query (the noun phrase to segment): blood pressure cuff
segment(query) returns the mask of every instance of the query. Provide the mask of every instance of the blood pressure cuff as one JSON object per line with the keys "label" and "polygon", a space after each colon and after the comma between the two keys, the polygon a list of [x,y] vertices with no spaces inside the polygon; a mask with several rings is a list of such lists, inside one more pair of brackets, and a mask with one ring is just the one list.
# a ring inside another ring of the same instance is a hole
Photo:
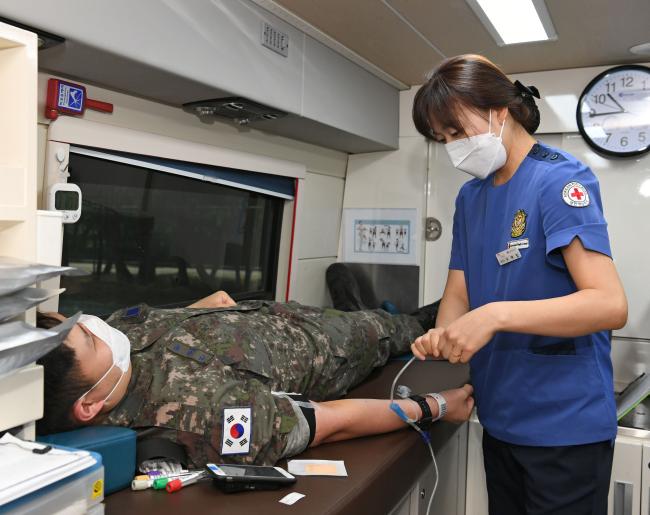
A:
{"label": "blood pressure cuff", "polygon": [[288,457],[298,454],[306,449],[313,441],[315,436],[316,426],[315,413],[314,406],[305,395],[292,393],[278,392],[273,392],[274,396],[286,398],[290,403],[295,413],[298,422],[291,431],[288,436],[287,443],[283,453],[283,457]]}

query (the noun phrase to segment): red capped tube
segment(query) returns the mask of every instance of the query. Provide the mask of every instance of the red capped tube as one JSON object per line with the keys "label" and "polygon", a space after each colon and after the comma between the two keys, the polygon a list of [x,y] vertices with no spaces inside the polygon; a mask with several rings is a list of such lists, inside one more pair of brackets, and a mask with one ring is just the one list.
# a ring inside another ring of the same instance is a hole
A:
{"label": "red capped tube", "polygon": [[165,488],[168,493],[172,493],[178,491],[182,489],[183,485],[182,481],[179,479],[175,479],[169,482],[168,482]]}

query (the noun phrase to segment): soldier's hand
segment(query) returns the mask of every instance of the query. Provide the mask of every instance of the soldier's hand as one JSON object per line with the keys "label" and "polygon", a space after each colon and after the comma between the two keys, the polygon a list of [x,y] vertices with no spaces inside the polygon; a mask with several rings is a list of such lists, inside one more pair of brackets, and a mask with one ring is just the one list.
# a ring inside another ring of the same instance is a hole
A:
{"label": "soldier's hand", "polygon": [[445,331],[444,328],[433,328],[423,335],[417,338],[411,346],[411,350],[416,357],[421,360],[425,359],[427,355],[432,356],[435,358],[440,358],[439,345],[440,341],[443,336]]}
{"label": "soldier's hand", "polygon": [[217,308],[232,307],[238,304],[224,291],[217,291],[211,295],[200,300],[193,304],[187,307],[196,308]]}
{"label": "soldier's hand", "polygon": [[215,307],[232,307],[238,305],[229,295],[229,294],[224,291],[219,291],[207,298],[214,298]]}
{"label": "soldier's hand", "polygon": [[447,413],[443,419],[443,420],[456,423],[461,423],[468,420],[474,407],[473,388],[470,384],[466,384],[461,388],[440,392],[447,402]]}

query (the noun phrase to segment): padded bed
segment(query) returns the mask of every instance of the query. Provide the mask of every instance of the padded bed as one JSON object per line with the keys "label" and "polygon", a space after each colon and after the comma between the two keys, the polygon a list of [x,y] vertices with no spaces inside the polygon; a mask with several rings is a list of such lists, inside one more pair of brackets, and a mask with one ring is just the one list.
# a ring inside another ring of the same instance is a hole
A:
{"label": "padded bed", "polygon": [[[160,515],[183,513],[285,514],[289,511],[295,513],[324,514],[375,514],[386,513],[400,502],[432,460],[421,439],[413,430],[404,430],[393,433],[328,444],[306,450],[297,458],[344,460],[348,473],[348,478],[310,477],[298,477],[298,481],[290,488],[272,491],[225,494],[216,489],[209,481],[190,486],[174,494],[150,490],[133,492],[128,489],[108,496],[105,501],[105,513],[109,515],[123,515],[129,513]],[[400,379],[400,384],[408,385],[415,393],[438,391],[461,386],[469,380],[468,366],[451,365],[442,361],[414,362]],[[387,398],[391,383],[405,361],[396,360],[375,371],[366,381],[349,393],[348,398]],[[431,432],[434,451],[438,451],[458,430],[458,426],[443,421],[433,425]],[[277,501],[292,490],[307,495],[290,508]],[[287,468],[284,459],[277,465]]]}

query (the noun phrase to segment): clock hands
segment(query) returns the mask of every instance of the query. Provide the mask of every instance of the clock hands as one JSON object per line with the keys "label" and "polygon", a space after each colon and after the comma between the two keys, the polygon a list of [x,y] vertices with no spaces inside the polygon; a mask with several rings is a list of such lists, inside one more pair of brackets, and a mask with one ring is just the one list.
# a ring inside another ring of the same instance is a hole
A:
{"label": "clock hands", "polygon": [[621,104],[610,94],[608,92],[607,96],[619,107],[620,111],[621,112],[625,112],[625,110]]}
{"label": "clock hands", "polygon": [[589,117],[593,118],[593,117],[609,115],[618,114],[622,113],[627,112],[623,106],[609,93],[607,95],[616,105],[620,109],[617,111],[599,112],[597,113],[592,107],[589,113]]}
{"label": "clock hands", "polygon": [[608,112],[596,113],[592,111],[589,113],[589,117],[595,117],[609,115],[615,114],[619,114],[626,111],[623,110],[623,111],[618,110],[620,111],[612,111]]}

